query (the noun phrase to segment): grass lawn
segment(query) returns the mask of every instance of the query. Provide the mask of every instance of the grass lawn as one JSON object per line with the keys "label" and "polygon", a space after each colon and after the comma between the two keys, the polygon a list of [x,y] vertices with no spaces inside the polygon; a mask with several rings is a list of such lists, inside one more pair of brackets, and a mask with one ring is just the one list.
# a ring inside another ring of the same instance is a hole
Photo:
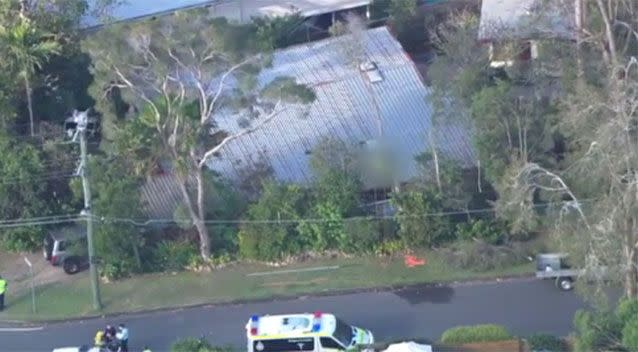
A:
{"label": "grass lawn", "polygon": [[[294,296],[338,290],[461,280],[528,273],[533,272],[533,264],[529,263],[504,269],[481,273],[455,270],[446,265],[438,253],[426,252],[419,255],[427,260],[426,265],[408,269],[401,258],[383,258],[371,257],[318,260],[277,268],[260,265],[241,264],[209,273],[148,274],[117,282],[100,284],[104,308],[103,313],[129,312],[160,308],[184,306],[205,303],[221,303],[239,300],[267,298],[274,296]],[[6,296],[7,309],[0,316],[0,320],[46,320],[73,317],[99,315],[91,306],[91,294],[87,273],[83,274],[71,283],[51,285],[37,288],[36,297],[38,313],[33,315],[30,294],[19,297]],[[258,276],[246,276],[251,273],[304,269],[323,266],[340,266],[333,270],[299,272]]]}

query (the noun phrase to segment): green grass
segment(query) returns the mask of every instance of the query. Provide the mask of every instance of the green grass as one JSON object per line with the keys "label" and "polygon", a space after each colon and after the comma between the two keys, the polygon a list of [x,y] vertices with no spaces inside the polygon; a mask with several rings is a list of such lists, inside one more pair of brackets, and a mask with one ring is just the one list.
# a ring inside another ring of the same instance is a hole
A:
{"label": "green grass", "polygon": [[[282,296],[294,296],[340,290],[436,282],[443,282],[528,273],[533,271],[532,264],[524,264],[505,269],[479,273],[449,268],[437,253],[428,252],[420,255],[428,260],[426,265],[413,268],[406,268],[401,257],[392,259],[372,257],[319,260],[277,268],[260,265],[243,264],[208,273],[149,274],[111,283],[101,283],[101,289],[104,308],[101,313],[114,313],[193,305],[205,303],[219,303]],[[7,308],[0,316],[0,320],[48,320],[84,316],[99,315],[92,309],[89,277],[85,273],[72,283],[51,285],[37,288],[36,298],[38,313],[32,314],[31,298],[29,294],[19,297],[7,296]],[[245,276],[250,273],[283,270],[287,270],[336,265],[340,268],[335,270],[293,273],[251,277]]]}

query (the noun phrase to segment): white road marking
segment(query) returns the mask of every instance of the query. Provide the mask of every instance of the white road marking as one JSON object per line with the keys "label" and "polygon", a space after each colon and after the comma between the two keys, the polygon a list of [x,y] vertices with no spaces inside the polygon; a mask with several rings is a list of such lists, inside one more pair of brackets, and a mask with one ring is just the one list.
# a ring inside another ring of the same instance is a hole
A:
{"label": "white road marking", "polygon": [[43,326],[39,326],[39,327],[19,328],[0,328],[0,333],[5,332],[31,332],[43,330],[44,328]]}
{"label": "white road marking", "polygon": [[324,266],[322,267],[317,267],[300,269],[288,270],[273,271],[265,272],[260,272],[247,274],[246,276],[261,276],[272,275],[292,273],[307,272],[318,271],[333,270],[341,268],[338,266]]}

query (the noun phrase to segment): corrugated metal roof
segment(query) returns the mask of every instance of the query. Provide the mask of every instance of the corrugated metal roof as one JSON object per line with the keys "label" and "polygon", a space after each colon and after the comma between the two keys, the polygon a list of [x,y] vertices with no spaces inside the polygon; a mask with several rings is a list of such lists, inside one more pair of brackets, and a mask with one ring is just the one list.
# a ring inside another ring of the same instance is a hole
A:
{"label": "corrugated metal roof", "polygon": [[[230,20],[244,23],[249,21],[254,17],[273,17],[291,15],[297,13],[304,17],[316,16],[327,13],[352,9],[369,5],[372,0],[293,0],[289,1],[275,0],[128,0],[111,7],[110,18],[115,21],[129,21],[158,16],[168,15],[180,10],[199,8],[206,8],[213,17],[225,17]],[[101,20],[91,15],[85,17],[82,22],[84,26],[89,27],[99,25]],[[96,0],[89,0],[90,8],[94,8]]]}
{"label": "corrugated metal roof", "polygon": [[[392,146],[403,165],[401,179],[406,181],[417,174],[414,157],[428,149],[428,130],[432,128],[431,122],[432,108],[429,100],[430,90],[423,83],[413,63],[386,27],[366,30],[363,37],[367,59],[375,62],[384,80],[377,83],[369,83],[358,67],[347,62],[341,53],[339,42],[346,39],[339,37],[297,46],[275,52],[272,68],[263,71],[259,77],[262,84],[281,76],[294,77],[298,83],[305,84],[313,88],[317,96],[316,101],[306,107],[295,106],[285,111],[263,127],[228,144],[221,152],[219,157],[213,157],[209,163],[210,167],[231,179],[237,179],[239,169],[244,168],[257,161],[260,154],[270,161],[277,179],[290,182],[305,183],[311,180],[308,154],[315,146],[327,137],[339,139],[347,143],[356,144],[372,140],[380,140],[377,127],[378,121],[375,105],[379,107],[384,140]],[[474,156],[467,128],[457,121],[449,121],[437,126],[435,131],[438,147],[449,156],[467,165],[474,164]],[[224,129],[236,131],[241,128],[234,122],[222,123]]]}
{"label": "corrugated metal roof", "polygon": [[[353,144],[379,139],[375,103],[379,106],[385,139],[394,149],[401,174],[401,181],[407,181],[417,175],[418,169],[413,157],[429,149],[428,132],[431,127],[432,109],[429,96],[431,92],[423,83],[413,63],[393,36],[385,27],[365,31],[364,39],[367,58],[375,62],[383,77],[383,82],[370,84],[356,66],[348,63],[339,52],[339,37],[276,51],[272,68],[264,70],[260,75],[260,82],[264,84],[277,77],[285,76],[294,77],[298,82],[313,87],[317,96],[316,101],[306,107],[293,106],[255,132],[236,139],[225,146],[218,157],[211,157],[209,167],[231,180],[239,180],[241,170],[262,162],[264,158],[270,162],[276,178],[283,181],[305,184],[313,180],[309,164],[309,152],[327,137],[339,139],[346,143]],[[151,178],[143,188],[142,195],[148,217],[171,219],[176,206],[181,203],[181,194],[173,176],[168,174]],[[434,134],[439,148],[443,153],[467,166],[475,164],[469,131],[460,121],[446,121],[437,124]],[[223,128],[236,132],[240,128],[234,119],[230,124],[226,121],[219,121]]]}
{"label": "corrugated metal roof", "polygon": [[538,0],[482,0],[481,16],[479,30],[479,40],[524,39],[556,38],[575,39],[575,19],[573,1],[565,0],[554,0],[550,1]]}

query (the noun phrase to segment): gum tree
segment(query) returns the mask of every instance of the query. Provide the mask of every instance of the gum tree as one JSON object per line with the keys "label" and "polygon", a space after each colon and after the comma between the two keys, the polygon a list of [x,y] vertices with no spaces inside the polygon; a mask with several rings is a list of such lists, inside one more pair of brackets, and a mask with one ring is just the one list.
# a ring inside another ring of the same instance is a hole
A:
{"label": "gum tree", "polygon": [[268,82],[259,82],[258,75],[261,69],[269,64],[270,54],[259,52],[252,26],[231,25],[224,19],[211,19],[198,12],[183,12],[169,18],[133,24],[114,25],[88,38],[85,46],[92,56],[95,81],[92,92],[104,117],[104,126],[114,139],[124,131],[129,140],[121,142],[137,159],[169,161],[172,166],[179,186],[183,204],[199,236],[201,256],[207,261],[211,252],[209,231],[206,226],[206,195],[205,174],[211,159],[220,154],[228,143],[248,135],[271,121],[286,110],[298,111],[301,117],[304,104],[313,101],[315,97],[313,91],[287,77],[277,77]]}

